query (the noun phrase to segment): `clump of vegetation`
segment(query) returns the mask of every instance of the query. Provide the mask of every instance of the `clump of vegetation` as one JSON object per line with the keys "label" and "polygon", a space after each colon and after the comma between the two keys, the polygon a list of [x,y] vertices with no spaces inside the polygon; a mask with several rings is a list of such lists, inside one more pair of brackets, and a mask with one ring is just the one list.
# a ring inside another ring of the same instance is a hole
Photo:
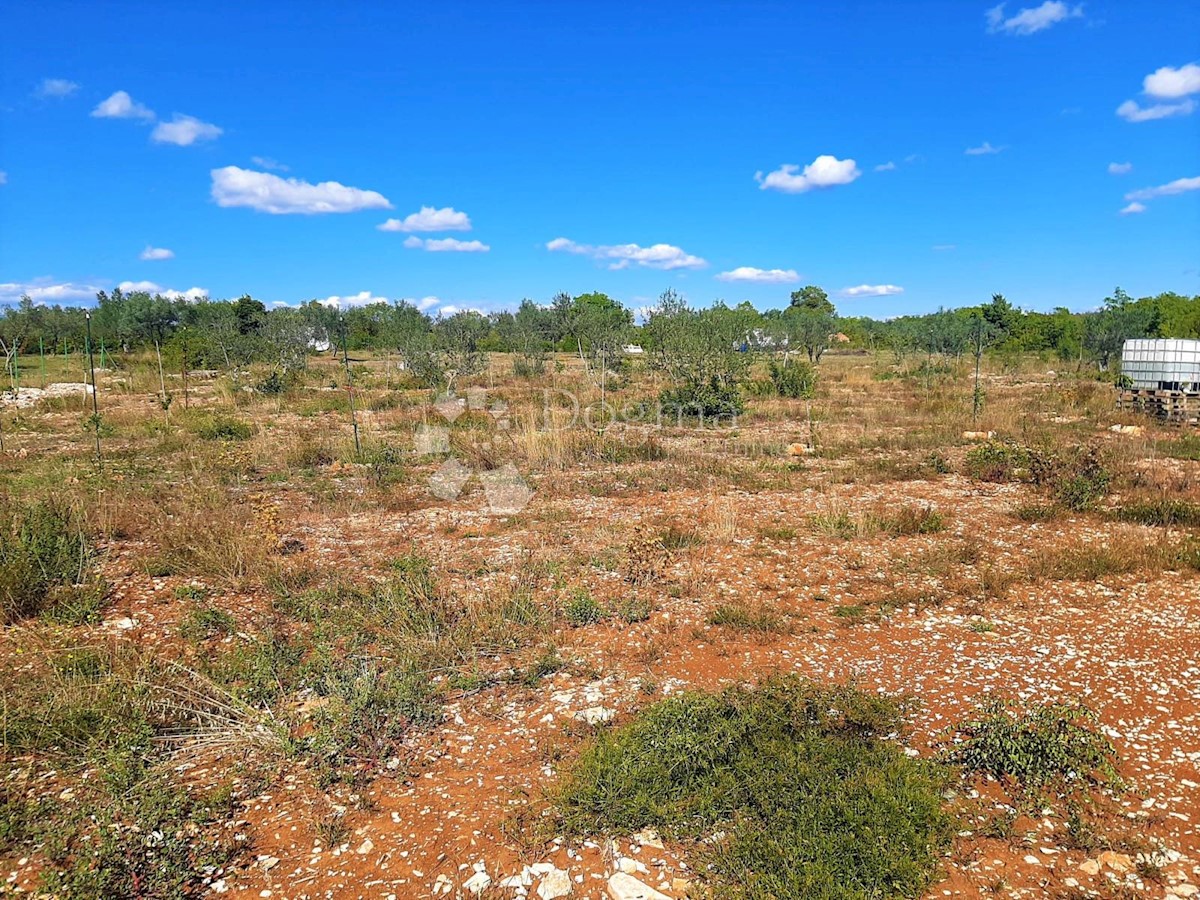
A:
{"label": "clump of vegetation", "polygon": [[1056,503],[1068,509],[1079,511],[1091,508],[1108,494],[1113,476],[1111,471],[1099,448],[1092,445],[1087,447],[1047,453],[1032,453],[1030,460],[1030,474],[1034,484],[1048,490]]}
{"label": "clump of vegetation", "polygon": [[659,397],[659,405],[665,421],[697,420],[701,423],[731,422],[744,413],[745,407],[737,387],[714,380],[708,383],[689,383],[662,391]]}
{"label": "clump of vegetation", "polygon": [[564,604],[563,611],[564,616],[572,627],[581,627],[599,622],[607,617],[607,611],[585,590],[579,590]]}
{"label": "clump of vegetation", "polygon": [[180,623],[179,630],[181,636],[189,640],[201,640],[218,635],[229,634],[235,629],[236,623],[234,617],[225,610],[204,602],[198,602],[189,611]]}
{"label": "clump of vegetation", "polygon": [[26,505],[0,505],[0,614],[5,625],[44,612],[55,606],[58,599],[71,603],[70,587],[83,580],[93,554],[76,516],[66,504],[54,501],[44,501]]}
{"label": "clump of vegetation", "polygon": [[879,506],[855,515],[848,510],[839,508],[812,516],[812,524],[816,530],[848,540],[880,534],[886,534],[892,537],[939,533],[945,528],[945,518],[933,505],[915,504],[901,504],[897,506]]}
{"label": "clump of vegetation", "polygon": [[1036,523],[1052,521],[1060,517],[1062,511],[1060,507],[1054,504],[1040,503],[1035,502],[1020,505],[1013,509],[1013,515],[1020,520],[1027,523]]}
{"label": "clump of vegetation", "polygon": [[649,826],[672,838],[697,841],[694,864],[717,895],[732,898],[810,897],[918,897],[931,884],[950,835],[949,820],[941,808],[942,773],[930,762],[907,757],[889,737],[902,729],[908,708],[904,701],[843,687],[822,687],[793,675],[771,677],[756,687],[734,686],[719,693],[691,692],[656,703],[631,723],[615,731],[602,730],[580,758],[555,797],[565,833],[582,836],[603,833],[628,834]]}
{"label": "clump of vegetation", "polygon": [[775,610],[765,605],[753,606],[743,603],[726,603],[718,606],[709,614],[708,623],[712,625],[728,627],[736,630],[761,633],[791,633],[794,629],[789,619]]}
{"label": "clump of vegetation", "polygon": [[240,441],[249,439],[255,433],[255,428],[251,423],[229,416],[218,414],[203,414],[194,418],[190,424],[189,429],[205,440],[229,441]]}
{"label": "clump of vegetation", "polygon": [[1173,527],[1173,526],[1188,527],[1200,526],[1200,504],[1184,500],[1163,498],[1154,500],[1128,503],[1112,511],[1112,516],[1118,520],[1146,525]]}
{"label": "clump of vegetation", "polygon": [[1118,758],[1112,743],[1096,728],[1097,714],[1080,704],[1067,702],[1023,705],[1010,700],[992,699],[981,706],[974,718],[957,726],[953,745],[946,752],[946,758],[969,773],[987,775],[1003,783],[1015,792],[1038,798],[1051,794],[1061,796],[1072,795],[1101,785],[1120,790],[1124,785],[1116,769]]}
{"label": "clump of vegetation", "polygon": [[[53,800],[37,795],[35,783],[7,785],[6,822],[0,853],[39,844],[46,861],[41,875],[47,892],[62,897],[196,897],[205,892],[214,873],[237,862],[252,846],[234,825],[242,796],[228,786],[208,790],[184,786],[164,764],[171,746],[194,740],[199,748],[235,747],[245,761],[251,748],[264,748],[277,737],[264,729],[256,712],[232,703],[208,685],[174,668],[151,664],[133,655],[102,646],[47,650],[21,678],[3,683],[6,715],[0,724],[5,752],[30,756],[57,771]],[[74,795],[68,801],[58,796],[65,780]]]}
{"label": "clump of vegetation", "polygon": [[994,482],[1003,482],[1012,481],[1027,476],[1031,461],[1031,450],[1012,441],[991,440],[968,450],[964,458],[966,473],[980,480]]}
{"label": "clump of vegetation", "polygon": [[776,392],[779,396],[798,399],[811,399],[816,391],[817,371],[815,366],[802,360],[790,359],[781,364],[773,359],[768,362],[769,376]]}

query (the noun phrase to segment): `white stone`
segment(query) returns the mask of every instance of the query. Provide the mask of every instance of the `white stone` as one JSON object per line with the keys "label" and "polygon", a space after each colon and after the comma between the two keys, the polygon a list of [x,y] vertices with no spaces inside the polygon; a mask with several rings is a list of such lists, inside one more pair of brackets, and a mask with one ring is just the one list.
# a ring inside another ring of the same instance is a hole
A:
{"label": "white stone", "polygon": [[634,878],[630,875],[622,872],[612,874],[607,883],[607,892],[610,900],[671,900],[668,896]]}
{"label": "white stone", "polygon": [[538,886],[536,893],[541,900],[555,900],[569,895],[572,890],[572,883],[568,872],[560,869],[555,868],[545,875]]}

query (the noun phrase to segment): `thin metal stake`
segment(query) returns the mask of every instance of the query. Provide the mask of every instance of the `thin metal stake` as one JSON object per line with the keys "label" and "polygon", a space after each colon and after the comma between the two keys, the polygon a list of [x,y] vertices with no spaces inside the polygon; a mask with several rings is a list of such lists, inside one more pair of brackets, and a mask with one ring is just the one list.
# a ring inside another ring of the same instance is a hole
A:
{"label": "thin metal stake", "polygon": [[92,387],[93,425],[95,439],[97,466],[102,469],[102,463],[100,433],[100,419],[98,409],[98,390],[96,382],[92,348],[91,311],[85,311],[86,329],[86,340],[88,361]]}
{"label": "thin metal stake", "polygon": [[348,360],[346,331],[344,319],[340,319],[339,323],[341,327],[343,358],[349,403],[357,459],[361,457],[361,446],[353,394],[352,375]]}

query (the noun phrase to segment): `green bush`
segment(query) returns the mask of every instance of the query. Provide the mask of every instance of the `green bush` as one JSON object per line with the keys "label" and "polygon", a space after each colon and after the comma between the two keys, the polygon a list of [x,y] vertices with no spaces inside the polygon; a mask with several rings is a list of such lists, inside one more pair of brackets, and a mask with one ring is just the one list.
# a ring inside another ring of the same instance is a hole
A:
{"label": "green bush", "polygon": [[54,605],[54,589],[81,581],[91,561],[90,546],[72,510],[65,504],[53,501],[45,501],[27,505],[6,505],[0,508],[0,613],[5,624],[38,614]]}
{"label": "green bush", "polygon": [[1192,527],[1200,526],[1200,504],[1189,501],[1165,498],[1157,500],[1129,503],[1113,511],[1112,515],[1119,520],[1147,525]]}
{"label": "green bush", "polygon": [[585,591],[580,591],[575,593],[565,604],[563,608],[563,613],[569,624],[574,627],[580,627],[599,622],[606,618],[607,613],[601,605]]}
{"label": "green bush", "polygon": [[817,377],[816,367],[802,360],[790,359],[781,365],[774,360],[770,360],[768,368],[771,380],[777,394],[783,397],[805,399],[811,398],[815,390]]}
{"label": "green bush", "polygon": [[907,757],[896,742],[886,739],[901,729],[907,709],[902,701],[843,687],[821,687],[794,675],[772,676],[757,687],[735,686],[718,693],[691,692],[659,702],[617,731],[602,730],[576,763],[555,797],[566,834],[631,833],[648,826],[673,839],[709,840],[695,844],[694,871],[704,874],[715,896],[761,900],[786,897],[853,898],[918,897],[931,884],[950,834],[948,819],[941,809],[942,773],[933,763]]}
{"label": "green bush", "polygon": [[1119,788],[1122,782],[1116,770],[1117,754],[1111,742],[1096,729],[1097,718],[1094,712],[1077,703],[1050,703],[1024,706],[1008,700],[994,699],[984,704],[973,719],[957,726],[954,745],[947,752],[948,759],[970,773],[986,774],[1013,787],[1016,791],[1040,796],[1048,792],[1069,794],[1083,787],[1104,783]]}
{"label": "green bush", "polygon": [[715,380],[707,384],[685,384],[672,389],[661,391],[659,399],[660,411],[665,421],[691,419],[697,419],[701,422],[724,419],[731,420],[744,413],[744,405],[737,387],[720,383]]}
{"label": "green bush", "polygon": [[1068,451],[1045,453],[1033,452],[1030,456],[1030,475],[1035,484],[1049,491],[1056,502],[1066,508],[1076,511],[1088,509],[1108,494],[1113,476],[1099,448],[1094,445],[1082,448],[1073,448]]}
{"label": "green bush", "polygon": [[191,426],[191,430],[200,437],[206,440],[237,441],[246,440],[254,434],[255,429],[252,424],[232,417],[216,414],[202,415],[195,419]]}
{"label": "green bush", "polygon": [[968,474],[981,480],[995,482],[1004,482],[1016,480],[1027,475],[1030,464],[1031,456],[1029,449],[1009,441],[992,440],[968,450],[963,461]]}

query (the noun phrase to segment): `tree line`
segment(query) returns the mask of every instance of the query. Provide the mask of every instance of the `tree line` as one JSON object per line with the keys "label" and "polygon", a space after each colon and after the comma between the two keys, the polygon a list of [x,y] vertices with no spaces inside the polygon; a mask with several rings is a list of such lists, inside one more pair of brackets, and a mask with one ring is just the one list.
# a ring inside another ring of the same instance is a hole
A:
{"label": "tree line", "polygon": [[[101,291],[91,312],[92,341],[110,354],[155,349],[178,365],[231,371],[264,362],[283,378],[304,368],[311,354],[335,348],[394,352],[417,379],[452,387],[455,380],[481,371],[488,352],[512,353],[515,375],[536,376],[544,371],[552,351],[577,354],[587,373],[601,381],[621,367],[628,344],[641,346],[649,363],[680,383],[727,395],[744,375],[754,351],[769,351],[786,367],[802,360],[815,365],[832,344],[892,354],[899,363],[912,356],[950,361],[990,353],[1047,353],[1065,362],[1112,370],[1124,339],[1142,337],[1200,338],[1200,297],[1169,292],[1135,299],[1118,288],[1093,311],[1074,313],[1062,307],[1045,313],[1022,310],[997,293],[981,304],[889,319],[839,315],[823,288],[811,285],[792,292],[787,306],[760,312],[747,303],[693,308],[669,288],[638,325],[631,311],[603,293],[559,294],[544,304],[524,299],[516,310],[485,314],[468,310],[435,318],[400,300],[338,309],[314,300],[295,307],[270,308],[248,295],[229,300],[171,298],[145,292]],[[9,368],[18,355],[77,352],[85,348],[85,308],[38,304],[25,297],[0,312],[0,349]]]}

